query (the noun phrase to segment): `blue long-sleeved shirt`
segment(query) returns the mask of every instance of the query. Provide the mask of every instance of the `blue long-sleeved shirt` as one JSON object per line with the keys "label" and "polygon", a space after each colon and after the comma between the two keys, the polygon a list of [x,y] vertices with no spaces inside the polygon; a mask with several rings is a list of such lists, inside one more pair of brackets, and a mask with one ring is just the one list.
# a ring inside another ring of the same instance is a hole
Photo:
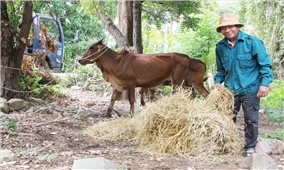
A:
{"label": "blue long-sleeved shirt", "polygon": [[272,65],[270,57],[267,53],[262,41],[256,37],[246,34],[241,31],[239,31],[238,37],[235,44],[233,48],[230,48],[226,37],[216,44],[216,58],[217,72],[214,78],[215,83],[220,83],[224,82],[224,85],[231,90],[236,94],[244,95],[257,93],[258,89],[260,85],[268,87],[273,80],[273,74],[271,69]]}

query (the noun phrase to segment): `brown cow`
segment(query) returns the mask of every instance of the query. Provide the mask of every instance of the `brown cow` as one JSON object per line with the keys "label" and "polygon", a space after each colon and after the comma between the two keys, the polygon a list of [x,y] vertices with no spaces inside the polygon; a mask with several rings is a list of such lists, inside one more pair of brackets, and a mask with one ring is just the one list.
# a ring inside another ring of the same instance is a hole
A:
{"label": "brown cow", "polygon": [[119,98],[123,90],[128,90],[130,107],[130,113],[133,114],[134,112],[135,90],[136,87],[143,87],[148,88],[157,86],[170,79],[173,85],[182,85],[182,83],[187,81],[188,77],[189,67],[189,60],[187,55],[177,53],[173,53],[143,54],[135,54],[124,50],[118,53],[112,50],[103,44],[101,40],[91,46],[78,62],[83,65],[94,63],[96,63],[102,72],[105,80],[111,83],[114,88],[114,90],[111,98],[111,102],[108,108],[107,116],[111,116],[111,115],[115,101]]}
{"label": "brown cow", "polygon": [[[195,88],[205,97],[207,97],[209,93],[208,92],[204,86],[202,83],[208,79],[204,77],[206,70],[206,65],[200,60],[192,58],[189,58],[189,69],[187,77],[186,86]],[[159,87],[160,86],[155,86],[157,87],[147,88],[141,88],[139,92],[141,96],[140,98],[140,102],[143,107],[145,104],[144,97],[144,93],[146,92],[151,100],[154,99],[154,95],[155,89]],[[170,85],[170,80],[167,81],[162,83],[161,85]]]}

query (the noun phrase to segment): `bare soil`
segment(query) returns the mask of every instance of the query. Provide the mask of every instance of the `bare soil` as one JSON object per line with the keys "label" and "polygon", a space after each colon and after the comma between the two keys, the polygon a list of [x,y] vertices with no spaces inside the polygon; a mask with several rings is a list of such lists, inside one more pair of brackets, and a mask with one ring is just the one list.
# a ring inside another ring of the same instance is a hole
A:
{"label": "bare soil", "polygon": [[[112,160],[118,165],[119,169],[240,169],[237,161],[243,158],[242,153],[234,155],[209,155],[201,157],[188,156],[188,157],[150,155],[140,151],[138,146],[130,142],[125,141],[117,142],[112,142],[100,140],[81,133],[84,129],[98,122],[110,119],[102,116],[106,112],[110,99],[110,92],[101,92],[83,91],[75,89],[67,89],[62,92],[67,96],[63,98],[53,98],[45,105],[39,105],[35,104],[32,108],[24,111],[1,115],[0,119],[1,149],[9,149],[15,153],[14,157],[1,163],[0,169],[71,169],[74,160],[79,159],[95,157],[103,157]],[[274,124],[268,120],[267,115],[261,115],[260,130],[260,134],[268,133],[272,133],[278,125]],[[115,110],[121,114],[127,115],[129,111],[129,105],[127,101],[118,101],[115,105]],[[13,132],[7,128],[6,117],[15,120],[17,126],[16,131]],[[242,114],[240,114],[238,120],[240,134],[243,134]],[[281,155],[271,155],[279,165],[283,163],[281,159]],[[140,102],[136,102],[136,112],[144,108],[139,106]]]}

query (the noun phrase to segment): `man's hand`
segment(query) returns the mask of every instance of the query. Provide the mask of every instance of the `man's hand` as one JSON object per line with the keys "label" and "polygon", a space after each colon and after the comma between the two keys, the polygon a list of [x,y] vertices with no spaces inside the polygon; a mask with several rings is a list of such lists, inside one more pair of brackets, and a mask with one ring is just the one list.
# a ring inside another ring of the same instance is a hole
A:
{"label": "man's hand", "polygon": [[214,84],[214,89],[220,90],[219,89],[221,88],[221,84],[217,83]]}
{"label": "man's hand", "polygon": [[270,89],[269,88],[269,87],[264,86],[260,86],[258,90],[257,96],[260,97],[266,97],[267,96]]}

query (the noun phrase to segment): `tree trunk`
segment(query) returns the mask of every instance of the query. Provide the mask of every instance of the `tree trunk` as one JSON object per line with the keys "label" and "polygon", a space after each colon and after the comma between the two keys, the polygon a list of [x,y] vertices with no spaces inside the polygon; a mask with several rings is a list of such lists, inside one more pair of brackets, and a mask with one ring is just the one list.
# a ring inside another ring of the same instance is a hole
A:
{"label": "tree trunk", "polygon": [[136,53],[143,53],[142,33],[142,28],[141,24],[142,20],[141,21],[142,6],[142,2],[144,1],[136,0],[135,1],[133,7],[133,17],[134,15],[133,24],[133,43],[134,49]]}
{"label": "tree trunk", "polygon": [[[6,1],[1,1],[1,38],[2,36],[1,45],[1,84],[0,82],[1,87],[0,96],[9,99],[15,97],[21,97],[22,93],[17,92],[19,89],[19,81],[21,65],[24,51],[26,46],[26,42],[29,32],[32,21],[32,1],[26,1],[24,4],[24,11],[21,25],[19,35],[17,39],[15,37],[17,36],[12,34],[12,28],[10,27],[11,23],[9,22],[9,18],[7,10],[7,5]],[[16,45],[12,40],[16,39]]]}
{"label": "tree trunk", "polygon": [[104,25],[105,29],[108,30],[108,31],[116,41],[117,42],[119,47],[122,48],[129,48],[129,44],[127,40],[116,26],[108,16],[102,13],[98,13],[99,15],[100,20],[101,20]]}
{"label": "tree trunk", "polygon": [[125,0],[120,0],[119,3],[119,24],[119,28],[121,32],[128,41],[129,45],[132,46],[133,46],[133,6],[133,1]]}

